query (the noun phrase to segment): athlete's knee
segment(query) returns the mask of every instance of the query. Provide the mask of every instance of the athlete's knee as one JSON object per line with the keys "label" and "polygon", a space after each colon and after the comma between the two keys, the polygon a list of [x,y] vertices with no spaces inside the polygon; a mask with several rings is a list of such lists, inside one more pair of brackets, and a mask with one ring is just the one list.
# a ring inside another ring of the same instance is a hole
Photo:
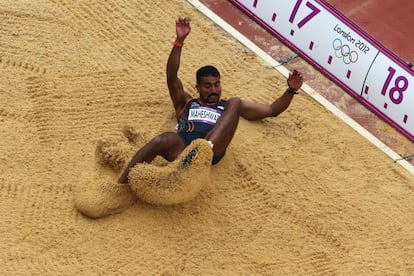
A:
{"label": "athlete's knee", "polygon": [[232,109],[238,111],[240,111],[241,105],[241,99],[238,97],[234,97],[230,98],[227,102],[226,109]]}
{"label": "athlete's knee", "polygon": [[230,97],[232,98],[228,99],[228,104],[236,105],[240,105],[241,104],[241,100],[240,97]]}

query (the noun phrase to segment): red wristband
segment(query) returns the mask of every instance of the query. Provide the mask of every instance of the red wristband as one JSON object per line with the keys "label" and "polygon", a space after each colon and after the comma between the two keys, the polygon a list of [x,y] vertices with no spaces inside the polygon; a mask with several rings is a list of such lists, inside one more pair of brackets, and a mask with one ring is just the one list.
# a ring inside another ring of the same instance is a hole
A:
{"label": "red wristband", "polygon": [[179,47],[183,47],[184,43],[176,40],[173,44],[175,46]]}

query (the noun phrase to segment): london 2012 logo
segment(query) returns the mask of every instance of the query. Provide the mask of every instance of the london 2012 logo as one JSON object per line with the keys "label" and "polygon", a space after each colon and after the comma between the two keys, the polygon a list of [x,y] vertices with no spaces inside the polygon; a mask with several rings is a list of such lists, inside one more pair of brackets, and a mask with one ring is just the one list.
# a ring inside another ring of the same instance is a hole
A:
{"label": "london 2012 logo", "polygon": [[341,39],[337,38],[333,40],[332,44],[334,51],[336,57],[340,59],[346,64],[356,63],[358,60],[358,54],[355,50],[351,50],[350,46],[348,44],[344,44]]}

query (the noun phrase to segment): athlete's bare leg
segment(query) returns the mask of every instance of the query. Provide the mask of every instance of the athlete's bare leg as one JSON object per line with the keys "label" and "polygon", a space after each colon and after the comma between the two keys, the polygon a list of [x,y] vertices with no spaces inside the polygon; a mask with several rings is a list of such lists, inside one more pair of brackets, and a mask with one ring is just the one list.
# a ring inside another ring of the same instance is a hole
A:
{"label": "athlete's bare leg", "polygon": [[229,145],[236,131],[238,125],[239,119],[240,114],[241,102],[240,98],[230,98],[225,106],[225,110],[211,131],[206,135],[205,139],[212,142],[214,146],[213,149],[214,156],[221,155]]}
{"label": "athlete's bare leg", "polygon": [[[184,149],[185,145],[180,137],[176,133],[170,132],[166,132],[154,138],[136,153],[122,173],[118,181],[120,183],[128,183],[128,178],[129,170],[137,164],[140,163],[151,163],[156,156],[161,156],[171,162],[175,160]],[[236,131],[238,125],[241,102],[240,98],[230,98],[226,105],[225,110],[211,131],[206,135],[205,139],[212,142],[214,146],[213,149],[214,156],[220,155],[223,153],[230,143]]]}
{"label": "athlete's bare leg", "polygon": [[166,132],[159,135],[154,138],[144,146],[134,155],[121,175],[118,180],[118,183],[128,183],[128,176],[130,169],[138,163],[151,163],[155,157],[160,156],[164,158],[168,161],[174,161],[184,149],[185,145],[181,138],[176,133],[170,132]]}

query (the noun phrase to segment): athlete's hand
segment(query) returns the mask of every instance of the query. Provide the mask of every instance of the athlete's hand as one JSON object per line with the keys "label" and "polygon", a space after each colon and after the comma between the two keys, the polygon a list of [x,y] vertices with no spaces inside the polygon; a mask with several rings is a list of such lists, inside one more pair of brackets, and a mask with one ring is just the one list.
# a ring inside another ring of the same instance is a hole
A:
{"label": "athlete's hand", "polygon": [[289,76],[287,80],[287,83],[289,87],[295,90],[299,90],[301,87],[303,83],[303,78],[301,74],[296,70],[293,71],[293,72],[289,74]]}
{"label": "athlete's hand", "polygon": [[177,40],[181,42],[183,42],[189,33],[190,33],[191,29],[190,23],[191,19],[189,17],[181,18],[180,16],[176,22],[176,30]]}

